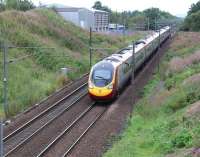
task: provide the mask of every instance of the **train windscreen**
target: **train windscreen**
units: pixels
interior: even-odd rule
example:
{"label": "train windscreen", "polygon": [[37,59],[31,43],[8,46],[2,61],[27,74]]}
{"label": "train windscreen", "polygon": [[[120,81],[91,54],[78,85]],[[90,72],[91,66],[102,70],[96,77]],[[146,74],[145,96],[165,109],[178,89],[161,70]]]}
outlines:
{"label": "train windscreen", "polygon": [[106,66],[105,64],[103,65],[97,66],[97,67],[93,69],[92,76],[92,82],[93,82],[95,86],[100,87],[104,87],[111,83],[113,76],[113,66]]}

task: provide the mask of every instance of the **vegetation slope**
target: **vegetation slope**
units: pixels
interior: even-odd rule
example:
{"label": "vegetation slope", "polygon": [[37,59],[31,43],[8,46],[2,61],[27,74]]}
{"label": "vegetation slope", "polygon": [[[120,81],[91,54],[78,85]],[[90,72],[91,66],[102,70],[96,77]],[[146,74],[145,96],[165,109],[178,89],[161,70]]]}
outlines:
{"label": "vegetation slope", "polygon": [[[21,46],[53,48],[54,49],[45,49],[41,48],[31,49],[15,48],[9,49],[9,61],[12,60],[15,62],[9,63],[8,70],[8,89],[9,111],[10,116],[15,114],[33,104],[34,104],[51,93],[64,84],[89,71],[89,32],[86,31],[72,24],[67,22],[54,12],[54,11],[46,9],[35,9],[25,12],[12,10],[6,11],[0,13],[0,38],[1,44],[6,43],[11,46]],[[93,53],[93,61],[98,60],[113,51],[122,47],[132,40],[133,40],[132,36],[123,37],[94,34],[92,38],[93,47],[110,48],[110,51],[106,52],[98,52]],[[68,77],[60,75],[59,71],[61,67],[66,67],[70,69]],[[1,107],[3,102],[3,93],[0,91],[0,101]],[[28,55],[29,57],[16,61],[15,59]],[[0,90],[2,91],[3,85],[0,81]],[[2,68],[2,60],[0,59],[1,70]],[[0,73],[2,79],[2,69]],[[135,37],[140,37],[140,35],[136,35]],[[2,59],[2,51],[0,56]]]}
{"label": "vegetation slope", "polygon": [[103,157],[196,157],[200,147],[200,68],[200,33],[189,33],[179,32],[166,54],[160,68],[160,71],[156,73],[154,77],[143,90],[143,98],[137,103],[132,116],[128,121],[128,126],[123,134],[121,135],[119,140],[115,142],[114,147],[107,152]]}

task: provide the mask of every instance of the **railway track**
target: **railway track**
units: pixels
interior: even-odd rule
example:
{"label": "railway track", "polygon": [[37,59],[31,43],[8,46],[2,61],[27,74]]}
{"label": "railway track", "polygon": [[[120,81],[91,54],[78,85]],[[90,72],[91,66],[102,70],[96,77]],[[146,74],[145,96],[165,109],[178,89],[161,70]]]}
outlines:
{"label": "railway track", "polygon": [[[100,106],[95,104],[97,103],[93,102],[89,105],[86,105],[79,110],[75,116],[74,115],[70,121],[62,124],[62,129],[57,129],[60,131],[52,131],[56,134],[51,139],[50,137],[54,134],[51,134],[51,133],[47,135],[48,129],[52,129],[52,128],[56,127],[55,124],[62,121],[65,116],[63,115],[56,118],[41,128],[39,129],[30,136],[20,143],[14,148],[5,154],[5,157],[10,156],[20,157],[31,156],[35,156],[39,157],[46,156],[50,156],[54,157],[59,156],[67,156],[70,152],[78,143],[90,129],[91,129],[104,113],[108,107],[109,106]],[[61,144],[62,146],[63,144],[63,139],[66,147],[62,147],[62,150],[59,150]],[[46,138],[45,142],[38,141],[38,140],[44,138]],[[51,127],[46,127],[46,126],[51,124],[52,123]],[[38,145],[34,145],[34,144],[36,140]]]}
{"label": "railway track", "polygon": [[5,146],[4,148],[5,156],[9,156],[13,154],[17,155],[14,153],[17,151],[32,140],[35,136],[39,135],[44,129],[52,124],[61,116],[73,109],[74,106],[77,105],[80,100],[84,98],[87,94],[87,83],[84,83],[79,87],[74,90],[68,94],[60,100],[56,102],[52,105],[22,125],[12,132],[10,133],[5,137],[3,139]]}
{"label": "railway track", "polygon": [[[68,126],[66,126],[65,130],[58,135],[55,139],[54,141],[53,141],[42,150],[37,156],[38,157],[49,156],[47,157],[55,156],[53,157],[59,156],[66,157],[80,141],[88,131],[92,128],[105,112],[107,110],[108,106],[96,106],[96,103],[93,103],[84,111]],[[61,147],[59,146],[64,144],[62,143],[65,143],[65,146],[60,149]],[[89,121],[87,120],[90,119]]]}

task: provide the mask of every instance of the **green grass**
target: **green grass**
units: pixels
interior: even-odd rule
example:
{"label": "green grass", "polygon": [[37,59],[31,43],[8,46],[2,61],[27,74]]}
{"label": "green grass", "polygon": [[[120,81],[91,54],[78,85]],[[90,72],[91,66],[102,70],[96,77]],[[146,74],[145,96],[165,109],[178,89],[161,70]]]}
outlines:
{"label": "green grass", "polygon": [[[43,47],[52,47],[55,49],[9,49],[8,54],[9,60],[18,58],[22,56],[31,55],[31,57],[18,62],[9,64],[8,77],[9,77],[8,86],[9,116],[12,116],[24,110],[28,107],[36,103],[41,99],[47,96],[68,82],[71,81],[89,71],[89,47],[88,43],[89,39],[89,32],[82,29],[68,22],[67,22],[53,11],[48,9],[37,9],[25,12],[22,12],[13,10],[0,13],[0,41],[5,42],[10,45],[20,46]],[[93,52],[93,64],[102,58],[118,49],[123,47],[136,38],[140,38],[143,34],[138,34],[134,36],[120,37],[114,37],[93,33],[92,42],[94,47],[109,48],[112,50],[101,53]],[[71,68],[68,76],[61,75],[59,71],[63,67]],[[2,107],[3,99],[3,93],[0,91],[0,104]],[[2,68],[2,52],[0,52],[0,67]],[[3,85],[1,80],[0,85],[0,90],[3,91]],[[0,106],[0,114],[2,115],[2,109]],[[0,76],[2,79],[2,70],[0,72]]]}
{"label": "green grass", "polygon": [[[104,157],[164,157],[168,154],[185,150],[188,148],[196,148],[200,147],[200,127],[199,122],[200,118],[199,114],[196,115],[186,116],[186,112],[190,106],[192,104],[200,100],[200,89],[199,82],[194,82],[187,84],[183,85],[183,81],[194,74],[199,73],[200,65],[195,63],[180,72],[175,72],[167,75],[167,68],[166,64],[175,56],[179,55],[181,57],[185,56],[186,52],[180,53],[182,49],[178,49],[178,51],[173,51],[169,49],[164,58],[164,61],[161,66],[160,72],[155,74],[153,78],[145,87],[143,93],[143,97],[136,105],[134,109],[132,118],[128,118],[128,126],[122,134],[120,135],[119,140],[114,143],[112,148],[107,151],[104,155]],[[194,48],[193,51],[187,51],[187,56],[195,52],[197,48]],[[162,82],[164,86],[159,87]],[[183,52],[185,49],[183,47]]]}

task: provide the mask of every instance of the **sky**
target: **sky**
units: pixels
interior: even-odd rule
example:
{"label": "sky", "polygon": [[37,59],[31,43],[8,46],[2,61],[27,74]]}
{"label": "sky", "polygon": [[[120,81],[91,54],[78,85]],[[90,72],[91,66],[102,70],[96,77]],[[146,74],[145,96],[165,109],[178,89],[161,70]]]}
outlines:
{"label": "sky", "polygon": [[[181,17],[182,17],[186,16],[191,4],[198,2],[198,0],[99,0],[103,3],[102,4],[107,6],[112,9],[112,10],[121,12],[122,11],[128,11],[128,10],[132,11],[137,10],[142,11],[148,8],[155,7],[160,9],[161,10],[169,12],[174,15]],[[51,4],[53,3],[60,4],[68,6],[77,7],[84,7],[89,9],[92,7],[96,0],[31,0],[37,5],[38,5],[40,1],[43,4]]]}

